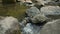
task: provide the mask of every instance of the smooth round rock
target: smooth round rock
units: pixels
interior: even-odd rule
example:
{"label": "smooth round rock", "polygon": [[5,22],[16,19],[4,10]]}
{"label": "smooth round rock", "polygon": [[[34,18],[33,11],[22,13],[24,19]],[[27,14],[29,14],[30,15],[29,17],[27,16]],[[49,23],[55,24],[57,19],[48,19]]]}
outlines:
{"label": "smooth round rock", "polygon": [[60,15],[60,7],[58,6],[45,6],[47,7],[43,7],[40,9],[42,13],[44,13],[46,15]]}
{"label": "smooth round rock", "polygon": [[32,7],[28,9],[27,10],[26,12],[27,16],[32,17],[38,14],[40,14],[40,13],[39,9],[35,7]]}
{"label": "smooth round rock", "polygon": [[54,20],[50,22],[47,22],[47,25],[46,23],[40,31],[40,34],[59,34],[60,32],[60,19],[56,19],[58,20]]}
{"label": "smooth round rock", "polygon": [[39,14],[35,16],[31,19],[33,23],[41,23],[47,20],[48,19],[45,15],[41,14]]}
{"label": "smooth round rock", "polygon": [[[18,20],[16,18],[9,16],[11,17],[6,17],[1,20],[0,23],[0,34],[13,34],[13,32],[16,33],[18,33],[14,31],[19,31],[20,30],[20,28]],[[19,33],[20,33],[21,32],[19,32]]]}

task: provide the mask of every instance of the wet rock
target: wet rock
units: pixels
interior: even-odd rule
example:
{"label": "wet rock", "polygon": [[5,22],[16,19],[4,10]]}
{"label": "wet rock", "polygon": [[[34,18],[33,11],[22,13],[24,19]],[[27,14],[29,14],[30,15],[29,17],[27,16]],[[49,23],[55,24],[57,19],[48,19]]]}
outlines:
{"label": "wet rock", "polygon": [[27,16],[32,17],[38,14],[40,14],[40,13],[39,9],[35,7],[30,7],[32,8],[27,9],[26,14]]}
{"label": "wet rock", "polygon": [[50,6],[48,5],[53,6],[60,6],[60,1],[57,1],[53,2],[49,2],[44,5],[47,5]]}
{"label": "wet rock", "polygon": [[44,1],[42,0],[30,0],[37,5],[44,5]]}
{"label": "wet rock", "polygon": [[46,5],[54,5],[52,6],[57,5],[59,6],[60,2],[60,0],[31,0],[34,4],[40,6],[41,5],[45,6]]}
{"label": "wet rock", "polygon": [[25,27],[28,21],[28,17],[24,18],[20,23],[20,26],[23,27]]}
{"label": "wet rock", "polygon": [[[17,31],[21,30],[20,29],[19,23],[17,19],[13,17],[5,17],[4,19],[0,21],[0,34],[11,34],[9,33],[13,34],[13,31]],[[15,32],[15,33],[16,33],[17,32]]]}
{"label": "wet rock", "polygon": [[[44,6],[50,6],[48,5],[52,6],[51,5],[55,6],[59,6],[60,2],[57,0],[30,0],[34,3],[34,7],[35,6],[39,9]],[[57,1],[57,2],[56,3],[56,1]]]}
{"label": "wet rock", "polygon": [[32,2],[38,5],[44,5],[44,4],[52,1],[53,0],[31,0]]}
{"label": "wet rock", "polygon": [[[58,6],[45,6],[47,7],[42,7],[40,10],[42,11],[40,12],[44,14],[48,17],[54,19],[58,19],[60,16],[59,17],[60,13],[60,7]],[[57,18],[57,16],[58,16],[58,17]]]}
{"label": "wet rock", "polygon": [[16,0],[22,2],[22,3],[26,2],[23,0]]}
{"label": "wet rock", "polygon": [[39,14],[35,16],[31,19],[32,21],[32,23],[42,23],[48,19],[45,15],[41,14]]}
{"label": "wet rock", "polygon": [[[35,15],[34,17],[26,17],[21,23],[22,26],[24,25],[25,26],[27,23],[34,23],[34,24],[37,24],[37,23],[43,23],[49,21],[51,19],[46,17],[44,14],[37,14],[37,15]],[[26,24],[24,25],[24,24]],[[23,25],[22,24],[23,24]]]}
{"label": "wet rock", "polygon": [[41,12],[45,14],[46,15],[60,15],[60,7],[58,6],[45,6],[47,7],[42,7],[41,10]]}
{"label": "wet rock", "polygon": [[60,32],[60,19],[56,19],[58,20],[54,20],[50,22],[47,22],[47,25],[46,23],[40,31],[40,34],[59,34]]}
{"label": "wet rock", "polygon": [[24,5],[28,7],[29,6],[33,6],[35,5],[31,2],[24,2]]}

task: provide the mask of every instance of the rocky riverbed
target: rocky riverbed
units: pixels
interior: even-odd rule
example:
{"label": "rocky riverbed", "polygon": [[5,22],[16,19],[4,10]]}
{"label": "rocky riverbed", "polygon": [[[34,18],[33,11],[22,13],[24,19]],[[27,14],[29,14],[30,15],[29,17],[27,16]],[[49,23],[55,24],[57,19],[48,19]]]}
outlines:
{"label": "rocky riverbed", "polygon": [[[26,5],[24,4],[25,2],[23,4],[24,4],[24,6],[23,5],[20,6],[20,4],[18,3],[19,5],[18,6],[16,4],[13,5],[14,4],[4,5],[4,6],[2,5],[3,8],[0,9],[4,9],[7,8],[5,11],[8,11],[6,13],[3,14],[0,14],[1,16],[0,16],[0,34],[59,34],[60,33],[60,3],[59,2],[60,2],[60,0],[33,0],[32,3],[28,2],[28,3],[25,3],[29,5]],[[23,11],[23,14],[25,14],[23,15],[24,18],[22,18],[22,20],[21,19],[22,12],[21,11]],[[17,10],[14,9],[18,8]],[[9,8],[12,10],[9,10]],[[26,8],[29,8],[26,10]],[[4,10],[1,10],[1,11],[4,11]],[[10,11],[13,11],[13,12],[10,12]],[[23,6],[24,8],[22,8]],[[21,9],[20,11],[19,9]],[[18,12],[17,14],[16,12]],[[21,8],[18,7],[21,7]],[[15,6],[13,7],[13,6]],[[23,10],[23,9],[25,9]],[[24,11],[26,11],[24,12]],[[33,4],[33,5],[32,5]],[[8,6],[8,7],[7,7]],[[17,7],[16,6],[17,6]],[[11,7],[12,7],[12,8]],[[3,12],[2,12],[3,13]],[[3,16],[2,16],[3,15]]]}
{"label": "rocky riverbed", "polygon": [[[57,0],[55,1],[54,0],[52,1],[52,0],[49,1],[47,0],[46,1],[43,0],[43,1],[41,0],[41,1],[38,0],[35,0],[31,2],[35,3],[34,1],[36,1],[37,2],[35,6],[30,6],[30,8],[26,11],[26,19],[21,22],[24,24],[23,29],[22,29],[23,31],[22,31],[22,34],[59,34],[60,30],[59,28],[60,28],[59,22],[60,23],[59,20],[60,20],[60,7],[59,7],[59,3],[58,4],[55,4],[56,3],[56,1],[58,2],[60,2]],[[52,3],[52,4],[49,4],[49,3]],[[48,5],[46,5],[47,3]],[[43,3],[43,2],[45,2]],[[26,22],[24,23],[24,22]],[[41,1],[42,1],[42,2]],[[41,3],[40,2],[41,2]],[[39,4],[40,3],[40,4]],[[40,7],[40,8],[39,7]],[[22,25],[21,25],[22,26]]]}

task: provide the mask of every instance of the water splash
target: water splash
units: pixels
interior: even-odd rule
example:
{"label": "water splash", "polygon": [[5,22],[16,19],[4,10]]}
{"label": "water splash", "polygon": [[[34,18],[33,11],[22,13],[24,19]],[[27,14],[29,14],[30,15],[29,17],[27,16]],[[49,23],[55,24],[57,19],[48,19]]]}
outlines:
{"label": "water splash", "polygon": [[26,23],[28,24],[23,28],[23,33],[21,34],[40,34],[40,26],[35,25],[30,23]]}

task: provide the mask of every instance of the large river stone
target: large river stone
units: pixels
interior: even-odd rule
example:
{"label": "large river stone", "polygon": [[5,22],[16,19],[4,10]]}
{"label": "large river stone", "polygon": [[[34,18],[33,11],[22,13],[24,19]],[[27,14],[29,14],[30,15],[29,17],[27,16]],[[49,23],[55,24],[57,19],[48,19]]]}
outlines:
{"label": "large river stone", "polygon": [[[18,20],[16,18],[9,16],[11,17],[6,17],[1,19],[0,22],[0,34],[16,34],[14,33],[19,34],[20,34],[20,28]],[[18,31],[18,32],[17,33],[17,31]]]}
{"label": "large river stone", "polygon": [[49,19],[44,15],[42,14],[39,14],[35,16],[31,19],[33,23],[42,23],[47,20]]}
{"label": "large river stone", "polygon": [[44,27],[40,30],[40,34],[59,34],[60,32],[60,19],[56,19],[58,20],[54,20],[50,22],[49,22],[43,26]]}
{"label": "large river stone", "polygon": [[59,17],[60,13],[60,7],[58,6],[45,6],[47,7],[43,7],[39,10],[41,10],[41,14],[42,13],[49,17],[49,18],[58,19],[60,16]]}
{"label": "large river stone", "polygon": [[38,14],[40,14],[40,13],[39,9],[35,7],[32,7],[28,9],[27,10],[26,12],[27,16],[32,17]]}
{"label": "large river stone", "polygon": [[39,5],[43,5],[49,2],[54,2],[59,0],[31,0],[32,2]]}
{"label": "large river stone", "polygon": [[58,6],[45,6],[47,7],[42,7],[41,10],[41,12],[45,14],[46,15],[60,15],[60,7]]}

